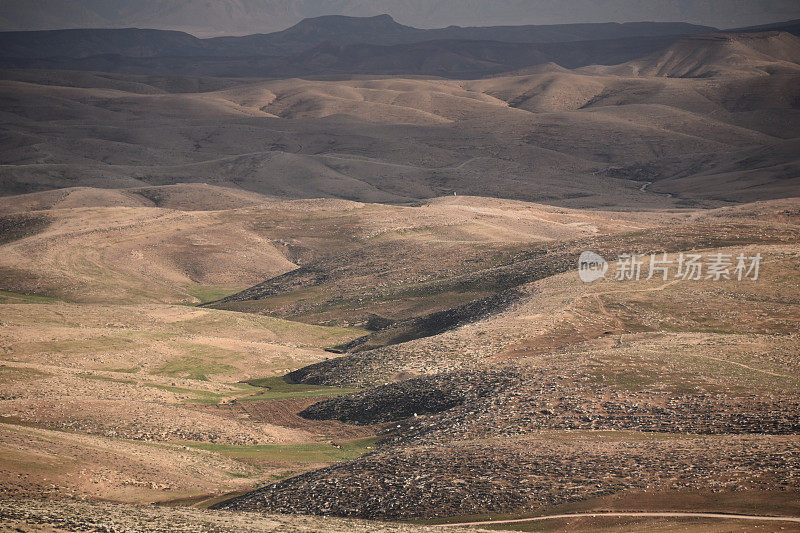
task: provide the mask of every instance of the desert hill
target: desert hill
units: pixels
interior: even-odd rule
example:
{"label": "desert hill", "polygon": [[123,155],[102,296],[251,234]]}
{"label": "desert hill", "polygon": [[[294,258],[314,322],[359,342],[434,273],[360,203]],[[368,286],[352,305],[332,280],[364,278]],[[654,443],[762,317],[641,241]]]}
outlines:
{"label": "desert hill", "polygon": [[[223,505],[229,508],[387,518],[447,516],[485,511],[523,512],[579,499],[589,503],[612,488],[623,506],[646,486],[658,496],[679,486],[701,490],[705,483],[718,483],[717,506],[732,512],[746,512],[731,489],[746,484],[748,497],[791,513],[764,492],[777,486],[790,495],[795,453],[795,365],[797,199],[786,199],[710,210],[614,211],[571,209],[493,198],[445,196],[412,207],[333,200],[282,200],[201,184],[119,190],[80,188],[1,198],[1,208],[20,212],[2,217],[0,318],[6,354],[0,372],[5,384],[0,425],[7,457],[0,474],[13,477],[6,494],[31,496],[48,473],[55,494],[110,498],[121,501],[219,501],[260,486],[259,491]],[[647,281],[633,288],[610,280],[589,285],[579,282],[574,269],[576,253],[589,247],[610,258],[631,247],[641,252],[663,248],[711,253],[764,253],[763,280],[754,284]],[[174,305],[219,298],[258,277],[273,279],[212,306]],[[541,484],[541,465],[564,481],[553,492]],[[483,467],[491,469],[507,491],[486,490]],[[412,470],[430,475],[410,491],[403,483]],[[558,470],[564,455],[575,458],[573,470]],[[675,481],[670,477],[690,465],[703,466]],[[367,486],[376,499],[365,499],[351,487]],[[229,209],[204,210],[216,198]],[[741,449],[758,458],[741,465]],[[720,460],[703,459],[713,447]],[[338,358],[322,349],[349,351]],[[279,380],[287,372],[298,385]]]}
{"label": "desert hill", "polygon": [[[214,300],[194,296],[212,289],[229,294],[274,276],[334,262],[347,273],[357,266],[346,264],[356,254],[362,257],[375,256],[371,263],[390,270],[388,260],[411,267],[425,254],[436,253],[449,261],[432,269],[436,273],[461,268],[483,255],[487,248],[513,248],[527,242],[539,242],[602,231],[621,231],[641,218],[620,213],[583,214],[574,210],[565,211],[513,201],[461,197],[440,199],[416,207],[367,204],[337,200],[278,200],[234,189],[198,184],[112,190],[87,188],[65,189],[1,198],[3,258],[0,262],[5,288],[12,291],[57,296],[66,300],[95,302],[114,297],[121,301],[182,303]],[[387,276],[408,275],[398,271]]]}
{"label": "desert hill", "polygon": [[[797,37],[781,33],[693,38],[656,55],[619,66],[570,70],[548,66],[477,80],[449,80],[411,77],[349,76],[339,79],[236,80],[228,78],[144,76],[26,70],[5,71],[0,89],[7,98],[3,193],[14,194],[64,187],[136,188],[201,181],[281,198],[337,197],[370,202],[411,202],[447,194],[488,195],[575,206],[674,206],[692,202],[738,201],[794,195],[797,159],[791,139],[797,137]],[[714,165],[730,178],[702,180]],[[697,175],[696,185],[681,191],[673,178],[687,182]],[[761,177],[774,168],[781,168],[781,177]],[[598,146],[597,139],[615,139]]]}
{"label": "desert hill", "polygon": [[[385,531],[430,530],[419,522],[515,521],[486,527],[582,531],[742,531],[800,525],[800,341],[800,41],[793,23],[721,33],[685,24],[644,23],[419,29],[379,14],[390,2],[411,10],[420,0],[340,0],[337,9],[370,17],[313,17],[278,33],[206,39],[175,31],[127,29],[0,33],[0,74],[0,519],[11,528],[56,530]],[[296,22],[314,2],[231,1],[122,4],[93,1],[81,3],[88,25],[142,19],[142,4],[162,26],[209,17],[223,29],[233,19],[264,26],[264,12]],[[482,11],[489,3],[445,0],[427,10],[430,26],[444,7]],[[577,269],[589,250],[606,273],[592,282]],[[42,23],[63,13],[61,0],[36,0]],[[517,11],[506,2],[493,2],[499,19]],[[682,0],[652,7],[660,20]],[[401,526],[355,519],[416,521]]]}
{"label": "desert hill", "polygon": [[[397,252],[397,242],[388,248],[383,241],[362,243],[358,248],[316,258],[294,270],[211,304],[215,308],[276,314],[284,317],[325,324],[337,319],[350,323],[366,322],[373,315],[381,316],[390,322],[371,338],[347,348],[358,352],[439,333],[476,316],[490,315],[517,299],[515,288],[531,281],[573,269],[574,257],[585,249],[597,250],[604,256],[616,256],[624,246],[635,246],[645,254],[657,249],[715,247],[721,242],[740,245],[757,241],[783,243],[790,241],[796,228],[782,225],[792,221],[778,218],[774,229],[762,233],[748,221],[743,226],[737,214],[727,220],[711,215],[697,221],[698,213],[653,213],[646,217],[627,218],[625,214],[596,212],[582,224],[576,226],[575,213],[536,210],[505,211],[505,215],[532,217],[539,226],[546,220],[556,228],[564,224],[557,233],[539,234],[539,239],[519,234],[501,247],[508,254],[499,266],[477,262],[464,251],[455,252],[455,242],[446,237],[453,232],[434,229],[410,236],[420,248],[417,252]],[[428,249],[435,241],[440,265],[449,275],[419,265],[416,254],[429,255]],[[415,295],[415,306],[410,308],[396,306],[399,294]],[[385,282],[369,291],[357,280],[365,280],[380,277]],[[736,236],[719,237],[723,228],[736,228]],[[485,233],[504,234],[495,222]],[[450,303],[448,312],[437,306],[444,298]],[[672,227],[668,232],[654,231],[655,226]],[[491,211],[483,208],[475,211],[484,215]],[[465,268],[462,261],[472,262],[472,268]],[[776,203],[775,211],[780,213],[782,203]],[[519,247],[520,239],[528,244]],[[562,244],[554,247],[553,240]]]}
{"label": "desert hill", "polygon": [[613,69],[604,69],[608,72],[627,73],[647,77],[694,78],[711,77],[725,75],[734,76],[738,73],[758,71],[765,73],[771,73],[777,70],[797,70],[800,66],[798,59],[800,55],[800,38],[787,32],[762,32],[764,33],[718,34],[686,38],[657,53],[650,56]]}
{"label": "desert hill", "polygon": [[64,209],[102,207],[157,207],[185,211],[212,211],[234,209],[269,203],[272,199],[257,194],[235,189],[201,184],[183,183],[178,185],[127,189],[100,189],[83,187],[59,189],[24,195],[1,197],[0,201],[4,214],[14,214],[55,209]]}
{"label": "desert hill", "polygon": [[[328,517],[302,517],[282,515],[266,515],[262,513],[243,513],[227,512],[209,513],[205,510],[188,507],[127,505],[123,504],[49,500],[28,500],[25,504],[18,500],[6,499],[0,505],[0,514],[8,526],[20,529],[29,527],[30,523],[35,521],[40,527],[51,527],[55,531],[61,530],[66,522],[82,527],[97,527],[135,530],[148,533],[156,533],[166,530],[182,533],[211,529],[220,533],[258,533],[278,527],[288,533],[309,533],[319,531],[330,533],[434,533],[442,529],[436,526],[406,525],[395,523],[378,524],[370,521],[339,519]],[[480,530],[472,528],[461,528],[466,533],[473,533]]]}
{"label": "desert hill", "polygon": [[[403,518],[485,514],[487,509],[540,509],[582,501],[602,508],[606,503],[596,481],[614,486],[623,502],[642,491],[655,492],[661,505],[665,495],[684,490],[693,495],[709,482],[717,485],[719,506],[737,505],[726,494],[745,485],[766,502],[763,482],[781,485],[784,502],[794,499],[793,473],[797,467],[796,377],[791,369],[798,352],[795,346],[797,227],[796,199],[693,214],[680,225],[670,222],[656,229],[579,242],[562,263],[559,246],[520,255],[502,267],[503,276],[479,271],[474,280],[511,280],[518,271],[522,283],[503,305],[479,307],[424,337],[398,336],[395,345],[350,343],[352,353],[292,372],[291,378],[306,383],[369,386],[368,390],[319,402],[300,414],[314,420],[340,420],[354,425],[393,422],[378,453],[269,485],[217,506],[224,509],[322,513],[359,517]],[[701,250],[705,253],[751,253],[760,247],[770,259],[762,279],[751,284],[651,280],[630,286],[610,279],[588,285],[578,280],[572,260],[579,249],[591,248],[613,258],[616,254],[607,245],[646,252],[648,246]],[[409,323],[398,323],[370,336],[376,341],[392,331]],[[425,472],[411,487],[403,481],[412,472]],[[757,474],[770,465],[770,482]],[[493,472],[491,481],[473,472]],[[751,305],[739,308],[732,303],[744,300]],[[273,293],[275,303],[288,295]],[[702,459],[713,450],[714,462]],[[562,481],[553,489],[552,475]],[[748,448],[748,460],[739,452]]]}

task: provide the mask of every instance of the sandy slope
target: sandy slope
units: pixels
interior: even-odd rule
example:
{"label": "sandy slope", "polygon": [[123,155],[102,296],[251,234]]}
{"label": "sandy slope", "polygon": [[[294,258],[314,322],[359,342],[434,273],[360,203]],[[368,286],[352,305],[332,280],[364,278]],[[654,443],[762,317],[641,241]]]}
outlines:
{"label": "sandy slope", "polygon": [[295,268],[276,244],[263,238],[243,224],[229,222],[211,212],[186,212],[149,208],[114,207],[96,208],[57,209],[49,212],[50,225],[40,233],[5,245],[2,263],[9,289],[27,292],[54,292],[87,301],[100,301],[115,297],[121,300],[148,298],[158,301],[192,301],[185,291],[194,287],[211,285],[234,287],[248,284],[266,275],[276,275]]}

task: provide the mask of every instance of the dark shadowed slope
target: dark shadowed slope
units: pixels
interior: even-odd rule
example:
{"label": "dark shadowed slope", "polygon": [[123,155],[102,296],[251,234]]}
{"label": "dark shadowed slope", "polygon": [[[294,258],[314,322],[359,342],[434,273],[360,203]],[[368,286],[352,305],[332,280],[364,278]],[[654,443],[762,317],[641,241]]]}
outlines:
{"label": "dark shadowed slope", "polygon": [[742,33],[747,32],[785,31],[796,35],[800,35],[800,19],[796,19],[783,22],[779,22],[770,24],[733,29],[728,31],[732,32]]}
{"label": "dark shadowed slope", "polygon": [[[631,73],[638,76],[680,78],[696,78],[753,73],[772,74],[778,71],[800,71],[800,38],[787,32],[770,31],[761,33],[731,33],[696,36],[684,38],[665,49],[651,55],[611,69],[602,69],[603,72],[625,75]],[[755,91],[754,98],[759,93]]]}
{"label": "dark shadowed slope", "polygon": [[343,45],[359,43],[379,45],[409,44],[435,40],[490,41],[521,43],[551,43],[698,34],[712,32],[716,28],[680,23],[576,24],[553,26],[517,26],[465,28],[455,27],[426,30],[400,24],[387,15],[366,18],[335,16],[327,16],[304,20],[294,26],[279,32],[238,37],[224,37],[200,39],[184,32],[147,29],[74,29],[22,32],[0,32],[0,48],[4,57],[40,58],[63,57],[75,58],[107,54],[115,54],[131,57],[186,56],[223,56],[294,55],[324,43]]}
{"label": "dark shadowed slope", "polygon": [[616,64],[671,44],[679,36],[710,32],[715,28],[678,23],[583,24],[552,26],[521,26],[466,28],[453,27],[425,30],[399,24],[387,15],[366,18],[328,16],[305,20],[286,30],[269,34],[201,39],[183,32],[135,29],[103,30],[83,29],[0,33],[0,64],[6,67],[88,70],[145,74],[171,74],[246,77],[250,76],[281,77],[300,75],[348,73],[390,73],[440,75],[453,77],[485,75],[551,61],[570,67],[592,64]]}

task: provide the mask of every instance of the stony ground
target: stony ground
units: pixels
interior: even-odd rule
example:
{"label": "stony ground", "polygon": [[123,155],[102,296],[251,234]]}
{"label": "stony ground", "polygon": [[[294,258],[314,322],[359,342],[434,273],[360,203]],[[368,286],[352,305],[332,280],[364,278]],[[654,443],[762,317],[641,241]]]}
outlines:
{"label": "stony ground", "polygon": [[[383,519],[538,512],[616,497],[636,509],[634,494],[660,495],[659,506],[742,511],[737,495],[757,500],[756,514],[799,513],[800,205],[797,188],[799,39],[777,34],[707,39],[688,43],[626,65],[570,71],[558,68],[471,81],[367,77],[335,80],[245,80],[204,92],[175,92],[182,80],[6,71],[0,89],[5,104],[0,209],[0,511],[10,528],[53,530],[404,530],[405,526],[260,514],[280,511]],[[623,253],[764,254],[759,282],[654,280],[581,284],[574,269],[583,250],[599,252],[612,262]],[[101,502],[235,507],[243,514]]]}
{"label": "stony ground", "polygon": [[[594,215],[602,234],[590,237],[576,213],[531,209],[525,250],[511,237],[499,247],[482,248],[480,233],[468,223],[454,236],[441,209],[404,232],[420,208],[377,208],[363,204],[282,203],[264,231],[294,239],[297,261],[315,265],[257,288],[278,291],[250,311],[278,310],[303,322],[220,309],[175,305],[186,296],[170,295],[171,303],[152,302],[152,292],[126,304],[66,300],[62,297],[0,292],[2,330],[0,456],[3,497],[21,502],[69,497],[75,516],[103,514],[72,498],[223,506],[237,509],[379,519],[408,519],[539,512],[613,496],[636,493],[779,494],[784,502],[797,502],[799,422],[797,325],[800,321],[796,201],[789,200],[702,212]],[[660,243],[677,252],[764,254],[761,279],[751,283],[702,281],[580,282],[572,269],[577,251],[587,246],[612,258],[627,245],[644,252]],[[81,253],[105,266],[97,271],[82,260],[60,265],[76,278],[112,280],[125,274],[113,257]],[[453,208],[460,218],[470,210],[510,225],[522,207],[516,204],[485,205],[469,198]],[[70,213],[46,225],[26,223],[8,238],[21,250],[45,231],[63,231]],[[433,232],[448,245],[414,248],[422,222],[439,224]],[[216,514],[192,510],[184,522],[200,529],[222,528]],[[561,228],[552,243],[539,240],[533,218],[547,215],[546,228]],[[131,230],[116,227],[96,233],[102,248]],[[362,233],[378,220],[389,243],[375,244]],[[441,263],[429,268],[418,258],[448,249]],[[37,506],[19,525],[45,520]],[[455,252],[467,235],[472,235],[468,254]],[[767,514],[779,508],[771,501],[760,510]],[[219,286],[196,293],[210,299]],[[376,251],[370,262],[352,259]],[[626,224],[638,224],[635,232],[622,233]],[[314,227],[328,231],[315,242]],[[740,510],[724,502],[715,510]],[[477,283],[479,292],[457,292]],[[295,230],[302,219],[312,229]],[[338,238],[343,249],[329,249]]]}
{"label": "stony ground", "polygon": [[[312,365],[292,375],[316,383],[379,385],[364,391],[319,402],[303,411],[302,416],[361,424],[388,422],[380,449],[358,459],[275,483],[221,506],[242,509],[266,509],[376,518],[441,517],[538,510],[610,494],[642,490],[785,491],[787,501],[796,501],[800,478],[797,447],[800,430],[797,365],[800,360],[796,330],[800,323],[797,263],[800,251],[788,241],[759,246],[752,244],[773,230],[752,228],[735,234],[729,246],[700,249],[704,254],[762,251],[765,263],[760,280],[752,283],[648,280],[637,283],[610,281],[582,285],[573,271],[520,286],[520,297],[503,311],[468,321],[444,333],[352,354]],[[783,222],[773,229],[787,237],[797,227]],[[711,242],[728,232],[705,226]],[[692,238],[678,230],[669,234],[675,243]]]}
{"label": "stony ground", "polygon": [[[165,531],[188,533],[212,531],[220,533],[238,533],[242,532],[333,533],[368,532],[384,533],[425,532],[441,531],[440,527],[406,526],[397,524],[293,515],[229,512],[220,511],[212,512],[188,508],[141,506],[67,500],[14,500],[2,499],[0,503],[0,531],[31,532],[142,532],[161,532]],[[468,531],[477,529],[462,529]]]}
{"label": "stony ground", "polygon": [[668,434],[643,434],[632,432],[541,432],[524,438],[507,439],[501,442],[475,441],[385,449],[351,462],[308,473],[265,488],[223,505],[225,509],[248,510],[270,509],[274,511],[380,519],[405,519],[417,517],[446,517],[494,513],[528,512],[609,494],[635,490],[671,491],[680,490],[709,490],[713,491],[764,490],[787,491],[787,498],[796,498],[800,469],[800,440],[796,437],[733,436],[710,437]]}

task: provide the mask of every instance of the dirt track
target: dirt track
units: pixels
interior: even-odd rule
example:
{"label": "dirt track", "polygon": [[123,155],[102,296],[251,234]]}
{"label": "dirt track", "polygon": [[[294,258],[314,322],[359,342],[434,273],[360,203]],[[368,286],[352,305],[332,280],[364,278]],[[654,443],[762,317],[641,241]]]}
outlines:
{"label": "dirt track", "polygon": [[605,517],[614,518],[628,517],[679,518],[708,518],[731,519],[758,521],[768,521],[789,522],[800,523],[800,517],[787,517],[744,515],[716,513],[665,512],[611,512],[607,513],[581,513],[554,515],[519,519],[470,522],[443,525],[442,527],[458,527],[507,524],[550,520],[555,519],[582,518],[601,518]]}

